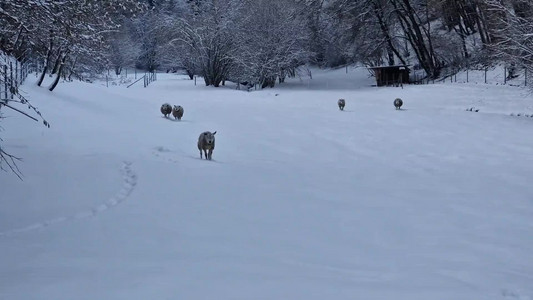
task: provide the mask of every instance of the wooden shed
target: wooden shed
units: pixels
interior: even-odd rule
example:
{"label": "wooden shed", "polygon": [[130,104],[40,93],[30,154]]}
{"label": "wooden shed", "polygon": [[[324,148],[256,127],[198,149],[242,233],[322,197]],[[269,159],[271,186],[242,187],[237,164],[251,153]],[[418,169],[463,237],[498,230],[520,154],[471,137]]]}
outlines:
{"label": "wooden shed", "polygon": [[368,68],[374,75],[376,79],[377,86],[391,86],[389,85],[397,86],[401,85],[405,83],[409,83],[409,75],[410,69],[409,71],[408,65],[393,65],[395,66],[390,66],[368,67]]}

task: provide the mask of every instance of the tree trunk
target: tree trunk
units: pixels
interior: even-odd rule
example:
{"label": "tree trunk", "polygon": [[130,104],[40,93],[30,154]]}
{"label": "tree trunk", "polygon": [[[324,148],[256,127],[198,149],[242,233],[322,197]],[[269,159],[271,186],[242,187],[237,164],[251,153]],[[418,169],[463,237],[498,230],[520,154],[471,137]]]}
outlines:
{"label": "tree trunk", "polygon": [[[439,65],[436,61],[432,46],[428,49],[421,27],[421,22],[413,8],[410,4],[408,0],[393,0],[392,3],[396,10],[396,15],[400,22],[400,24],[410,43],[415,52],[420,63],[430,78],[435,78],[439,76],[441,67]],[[426,36],[429,38],[429,33],[426,32]]]}
{"label": "tree trunk", "polygon": [[273,87],[275,86],[276,78],[274,77],[265,77],[267,78],[263,78],[261,86],[262,89],[268,87],[274,88]]}
{"label": "tree trunk", "polygon": [[49,90],[49,91],[53,91],[57,85],[60,79],[61,75],[66,59],[68,55],[68,53],[65,53],[62,58],[60,64],[58,68],[58,73],[57,71],[56,77],[53,83],[50,85]]}
{"label": "tree trunk", "polygon": [[285,70],[282,69],[280,72],[279,77],[278,75],[278,80],[280,84],[283,83],[284,83],[286,77],[286,73]]}
{"label": "tree trunk", "polygon": [[41,86],[47,72],[49,63],[51,57],[52,49],[53,51],[53,46],[52,31],[50,34],[50,42],[49,47],[47,52],[47,56],[45,60],[43,70],[37,82],[37,86]]}
{"label": "tree trunk", "polygon": [[72,81],[72,75],[74,75],[74,70],[76,66],[78,56],[77,58],[76,56],[74,60],[70,65],[69,70],[68,81]]}
{"label": "tree trunk", "polygon": [[51,75],[56,74],[58,70],[60,63],[62,59],[62,52],[60,47],[57,52],[57,57],[54,64],[54,67],[52,68]]}
{"label": "tree trunk", "polygon": [[194,72],[192,70],[188,69],[186,69],[186,72],[190,79],[191,80],[195,79],[194,78]]}
{"label": "tree trunk", "polygon": [[388,45],[387,50],[389,58],[389,65],[394,65],[394,56],[391,57],[391,51],[396,55],[403,65],[407,64],[399,52],[394,46],[392,40],[387,24],[385,22],[383,14],[384,12],[380,2],[378,1],[373,1],[374,9],[374,13],[378,21],[381,30],[386,40]]}

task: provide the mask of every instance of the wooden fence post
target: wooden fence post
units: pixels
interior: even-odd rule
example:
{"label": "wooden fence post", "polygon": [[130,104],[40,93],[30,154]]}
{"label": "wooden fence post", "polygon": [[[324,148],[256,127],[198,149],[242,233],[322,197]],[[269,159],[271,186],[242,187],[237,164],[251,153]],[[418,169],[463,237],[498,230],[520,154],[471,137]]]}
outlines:
{"label": "wooden fence post", "polygon": [[5,98],[7,101],[8,97],[8,80],[7,69],[7,65],[4,65],[4,87],[5,88],[4,90]]}
{"label": "wooden fence post", "polygon": [[15,63],[15,89],[18,89],[19,83],[18,77],[19,79],[18,72],[18,64],[19,64],[17,60]]}
{"label": "wooden fence post", "polygon": [[20,86],[21,84],[22,86],[24,73],[23,70],[23,61],[19,62],[19,81],[18,85]]}
{"label": "wooden fence post", "polygon": [[506,80],[507,78],[506,77],[507,69],[505,65],[504,67],[504,84],[506,84]]}
{"label": "wooden fence post", "polygon": [[10,90],[10,96],[12,100],[14,98],[13,91],[13,86],[14,88],[13,81],[13,69],[12,62],[10,62],[10,82],[9,86]]}

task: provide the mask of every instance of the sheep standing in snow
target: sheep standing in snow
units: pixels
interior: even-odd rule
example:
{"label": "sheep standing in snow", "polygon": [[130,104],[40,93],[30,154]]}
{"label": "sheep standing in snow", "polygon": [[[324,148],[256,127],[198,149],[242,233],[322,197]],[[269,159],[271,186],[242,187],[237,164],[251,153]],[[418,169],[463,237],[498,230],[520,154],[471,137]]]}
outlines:
{"label": "sheep standing in snow", "polygon": [[161,109],[161,113],[166,117],[171,114],[172,110],[172,106],[170,104],[166,103],[162,105],[160,111]]}
{"label": "sheep standing in snow", "polygon": [[197,145],[200,152],[201,159],[202,157],[202,151],[203,149],[205,155],[205,159],[211,160],[213,149],[214,151],[215,145],[215,138],[216,130],[212,133],[208,131],[207,131],[200,134]]}
{"label": "sheep standing in snow", "polygon": [[338,102],[339,109],[342,111],[344,109],[345,105],[345,99],[339,99]]}
{"label": "sheep standing in snow", "polygon": [[181,120],[181,119],[183,115],[184,111],[183,107],[182,107],[178,105],[174,105],[173,109],[172,110],[172,115],[173,115],[175,119]]}
{"label": "sheep standing in snow", "polygon": [[397,97],[394,101],[394,105],[397,110],[400,109],[402,108],[400,107],[404,104],[403,103],[402,99],[398,98]]}

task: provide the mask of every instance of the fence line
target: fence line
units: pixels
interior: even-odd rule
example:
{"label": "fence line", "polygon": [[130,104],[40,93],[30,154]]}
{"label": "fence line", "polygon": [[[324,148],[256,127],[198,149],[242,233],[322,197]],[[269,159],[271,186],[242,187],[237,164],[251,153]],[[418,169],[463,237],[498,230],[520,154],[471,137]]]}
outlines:
{"label": "fence line", "polygon": [[528,81],[528,68],[516,68],[509,74],[510,69],[507,66],[502,69],[487,68],[481,69],[451,69],[450,73],[437,80],[427,80],[424,74],[421,76],[415,72],[415,74],[411,76],[411,83],[420,84],[425,84],[433,81],[433,83],[437,82],[442,83],[446,82],[455,83],[469,83],[471,82],[489,84],[500,84],[514,86],[522,86],[526,87],[532,83]]}
{"label": "fence line", "polygon": [[145,74],[144,79],[144,87],[146,87],[152,82],[157,80],[157,74],[154,70],[153,72],[152,72]]}
{"label": "fence line", "polygon": [[[145,88],[146,87],[151,83],[157,80],[157,73],[154,71],[146,73],[144,73],[146,74],[136,80],[132,83],[127,86],[127,88],[131,87],[132,86],[136,83],[142,80],[143,80],[143,84]],[[136,77],[136,74],[135,75]]]}
{"label": "fence line", "polygon": [[5,101],[14,99],[14,97],[18,92],[19,87],[23,84],[26,78],[30,71],[30,63],[19,62],[18,60],[8,60],[6,56],[6,60],[0,63],[0,99],[5,100]]}

